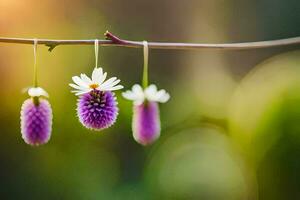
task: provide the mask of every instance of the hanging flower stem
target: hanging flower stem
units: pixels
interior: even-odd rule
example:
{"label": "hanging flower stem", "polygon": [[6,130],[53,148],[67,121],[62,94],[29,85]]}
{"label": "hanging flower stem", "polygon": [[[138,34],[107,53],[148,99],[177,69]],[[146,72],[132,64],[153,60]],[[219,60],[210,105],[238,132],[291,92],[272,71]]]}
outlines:
{"label": "hanging flower stem", "polygon": [[143,47],[144,59],[143,75],[142,84],[144,89],[146,89],[148,86],[148,54],[149,56],[148,50],[149,52],[148,48],[148,44],[147,41],[143,41],[144,49]]}
{"label": "hanging flower stem", "polygon": [[99,67],[98,66],[98,56],[99,52],[98,54],[99,50],[99,40],[97,39],[96,38],[94,43],[96,44],[94,44],[95,52],[95,68]]}
{"label": "hanging flower stem", "polygon": [[[34,53],[34,76],[33,80],[34,78],[33,84],[36,89],[38,86],[37,67],[37,50],[38,40],[36,39],[34,39],[34,47],[33,45]],[[39,105],[39,97],[36,96],[34,97],[33,98],[34,105],[37,105],[35,106]]]}
{"label": "hanging flower stem", "polygon": [[33,46],[34,50],[34,84],[33,82],[34,86],[34,87],[38,87],[37,74],[37,42],[38,44],[37,39],[34,39],[34,48]]}

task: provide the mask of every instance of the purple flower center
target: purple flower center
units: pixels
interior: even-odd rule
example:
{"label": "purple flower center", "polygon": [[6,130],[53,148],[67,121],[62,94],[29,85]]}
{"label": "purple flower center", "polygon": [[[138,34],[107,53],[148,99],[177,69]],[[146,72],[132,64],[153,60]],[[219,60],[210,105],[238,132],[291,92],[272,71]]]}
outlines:
{"label": "purple flower center", "polygon": [[90,129],[99,130],[110,127],[111,125],[115,123],[118,113],[118,109],[116,99],[113,92],[107,91],[100,91],[95,89],[81,96],[80,97],[77,104],[77,112],[80,122],[86,127]]}

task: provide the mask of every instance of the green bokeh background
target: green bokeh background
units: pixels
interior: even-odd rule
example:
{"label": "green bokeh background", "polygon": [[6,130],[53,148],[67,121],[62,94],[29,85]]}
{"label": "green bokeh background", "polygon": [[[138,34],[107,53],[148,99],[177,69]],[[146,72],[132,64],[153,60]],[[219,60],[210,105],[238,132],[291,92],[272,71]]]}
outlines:
{"label": "green bokeh background", "polygon": [[[95,62],[93,46],[58,46],[50,54],[44,46],[38,46],[39,84],[48,91],[54,115],[52,137],[48,144],[38,147],[32,147],[25,144],[20,135],[20,108],[27,95],[22,93],[22,89],[32,85],[33,59],[33,48],[29,45],[0,43],[0,134],[0,199],[192,199],[225,200],[254,199],[300,199],[300,56],[299,45],[254,50],[232,51],[204,50],[194,51],[172,50],[150,50],[149,63],[150,81],[167,90],[171,95],[170,102],[160,105],[163,135],[154,145],[144,147],[133,141],[131,130],[132,104],[121,97],[121,92],[117,92],[120,111],[117,122],[112,128],[98,132],[86,130],[78,121],[76,114],[76,98],[70,91],[71,77],[81,73],[91,74]],[[102,39],[104,31],[108,30],[125,39],[154,41],[218,43],[267,40],[300,36],[300,4],[299,0],[262,0],[245,1],[231,0],[154,0],[150,1],[140,0],[123,1],[95,0],[88,1],[80,0],[52,0],[38,1],[0,0],[0,36],[11,37],[64,39]],[[99,46],[99,63],[110,75],[119,77],[126,89],[141,81],[143,57],[141,49]]]}

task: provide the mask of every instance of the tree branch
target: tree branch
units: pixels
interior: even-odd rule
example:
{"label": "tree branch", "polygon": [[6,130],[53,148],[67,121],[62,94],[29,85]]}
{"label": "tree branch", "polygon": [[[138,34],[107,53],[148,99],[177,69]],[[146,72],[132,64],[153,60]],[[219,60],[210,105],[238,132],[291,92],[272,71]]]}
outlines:
{"label": "tree branch", "polygon": [[[210,49],[238,50],[249,49],[266,48],[282,46],[295,45],[300,45],[300,37],[294,37],[292,38],[283,39],[264,41],[255,42],[233,43],[214,44],[202,43],[177,43],[155,42],[148,42],[149,48],[156,49],[179,49],[183,50]],[[104,35],[106,36],[106,40],[99,40],[99,45],[104,46],[117,46],[124,47],[139,48],[143,47],[143,41],[133,41],[121,39],[118,37],[107,31]],[[58,40],[42,39],[38,39],[38,45],[44,45],[48,47],[51,52],[56,46],[63,45],[94,45],[94,39],[84,40]],[[19,38],[10,38],[0,37],[0,43],[8,43],[29,44],[33,44],[34,39]]]}

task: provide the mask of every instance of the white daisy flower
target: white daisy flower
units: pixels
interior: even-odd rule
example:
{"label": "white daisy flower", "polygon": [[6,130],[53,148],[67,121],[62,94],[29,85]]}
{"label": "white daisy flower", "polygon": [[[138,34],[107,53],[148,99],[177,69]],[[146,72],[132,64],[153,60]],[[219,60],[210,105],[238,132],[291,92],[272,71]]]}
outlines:
{"label": "white daisy flower", "polygon": [[73,76],[72,79],[73,80],[75,84],[71,83],[72,84],[68,84],[75,89],[77,89],[72,91],[76,95],[81,95],[89,92],[95,89],[101,91],[111,91],[118,90],[123,88],[123,86],[117,84],[121,81],[115,77],[113,77],[105,81],[107,75],[106,71],[104,74],[102,68],[95,68],[92,73],[92,77],[90,78],[85,74],[81,74],[79,78],[79,76]]}
{"label": "white daisy flower", "polygon": [[39,96],[49,97],[48,93],[42,88],[40,87],[32,87],[28,89],[28,92],[29,96],[34,97],[41,97]]}
{"label": "white daisy flower", "polygon": [[123,97],[129,100],[135,101],[134,102],[135,105],[139,105],[143,103],[145,100],[155,102],[165,103],[166,102],[169,100],[170,96],[164,89],[158,91],[156,85],[152,84],[147,87],[147,88],[143,90],[143,88],[139,85],[137,84],[133,85],[131,92],[130,90],[122,93]]}

